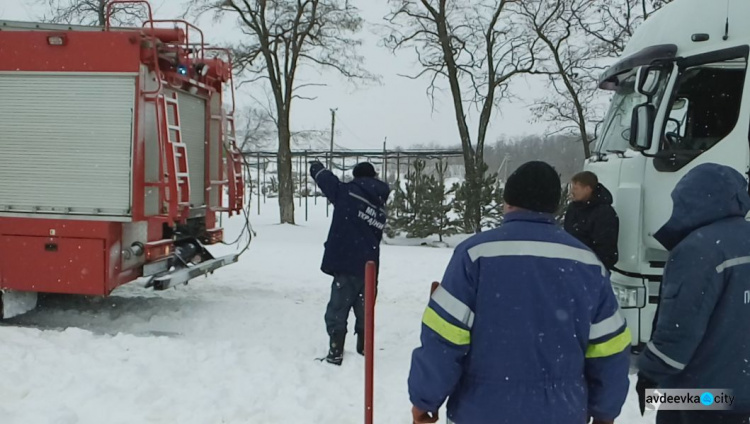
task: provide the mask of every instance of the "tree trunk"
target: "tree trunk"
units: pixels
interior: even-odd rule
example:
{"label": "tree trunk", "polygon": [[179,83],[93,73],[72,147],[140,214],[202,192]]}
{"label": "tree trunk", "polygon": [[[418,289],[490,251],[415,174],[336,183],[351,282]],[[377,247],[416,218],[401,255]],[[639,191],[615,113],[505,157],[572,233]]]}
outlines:
{"label": "tree trunk", "polygon": [[470,197],[466,208],[471,212],[469,215],[471,227],[475,233],[480,233],[482,230],[481,224],[483,207],[482,202],[483,163],[479,158],[476,158],[475,167],[472,177],[472,182],[470,186]]}
{"label": "tree trunk", "polygon": [[480,230],[478,224],[482,217],[476,217],[476,213],[481,207],[476,181],[477,159],[472,143],[464,109],[457,65],[454,57],[445,15],[445,3],[441,2],[440,16],[436,18],[437,27],[446,67],[448,79],[452,95],[453,105],[462,146],[465,169],[465,178],[467,189],[467,198],[466,213],[464,219],[464,224],[467,230],[476,232]]}
{"label": "tree trunk", "polygon": [[583,147],[585,159],[589,159],[591,155],[590,148],[590,142],[586,127],[586,116],[579,95],[565,71],[559,58],[559,53],[556,52],[555,55],[557,59],[559,68],[561,71],[561,76],[574,104],[581,140]]}
{"label": "tree trunk", "polygon": [[586,127],[585,116],[580,102],[576,96],[576,109],[580,119],[579,126],[580,133],[583,146],[585,159],[590,158],[591,154],[591,148],[590,146],[591,142],[588,135]]}
{"label": "tree trunk", "polygon": [[279,183],[279,197],[280,219],[280,224],[295,224],[294,213],[293,178],[291,146],[291,134],[288,117],[282,115],[279,119],[278,134],[279,145],[277,158],[278,164],[277,172]]}
{"label": "tree trunk", "polygon": [[99,0],[98,9],[98,14],[99,26],[105,26],[106,22],[106,17],[107,1],[105,0]]}
{"label": "tree trunk", "polygon": [[554,60],[557,67],[559,76],[561,77],[565,86],[573,101],[577,118],[577,123],[579,130],[584,151],[584,158],[589,159],[591,155],[590,148],[590,142],[586,127],[586,118],[582,103],[578,92],[574,86],[568,74],[559,50],[559,42],[557,47],[550,39],[539,30],[536,32],[552,51]]}

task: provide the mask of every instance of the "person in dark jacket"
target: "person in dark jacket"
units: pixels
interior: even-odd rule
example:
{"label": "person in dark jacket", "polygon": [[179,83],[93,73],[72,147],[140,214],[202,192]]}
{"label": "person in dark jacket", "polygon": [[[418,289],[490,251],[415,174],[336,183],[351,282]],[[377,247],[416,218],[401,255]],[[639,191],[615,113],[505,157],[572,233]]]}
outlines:
{"label": "person in dark jacket", "polygon": [[422,320],[421,346],[414,351],[408,383],[414,424],[437,422],[439,409],[446,399],[449,422],[460,424],[583,424],[592,417],[597,424],[613,423],[620,412],[628,391],[629,347],[632,339],[609,282],[609,274],[594,253],[556,224],[553,213],[557,210],[561,195],[560,179],[554,168],[543,162],[531,162],[521,166],[508,178],[504,193],[506,208],[504,223],[499,228],[473,236],[456,248],[440,285],[432,294]]}
{"label": "person in dark jacket", "polygon": [[364,288],[365,266],[368,261],[374,261],[379,265],[380,245],[386,221],[385,205],[391,189],[385,182],[378,180],[376,172],[372,164],[366,162],[356,165],[353,171],[353,180],[348,183],[343,183],[319,161],[313,161],[310,167],[310,173],[321,190],[334,207],[333,217],[325,247],[321,270],[325,273],[334,277],[330,299],[325,316],[327,331],[330,337],[329,351],[325,361],[338,365],[342,364],[348,316],[352,308],[356,316],[355,331],[357,338],[357,353],[364,354]]}
{"label": "person in dark jacket", "polygon": [[660,299],[651,340],[638,358],[639,378],[637,387],[643,411],[645,388],[682,389],[730,389],[735,397],[731,411],[658,411],[656,423],[660,424],[727,423],[747,423],[750,415],[750,260],[750,223],[744,219],[750,209],[750,198],[744,177],[734,169],[716,164],[702,164],[687,173],[672,192],[673,210],[671,218],[654,236],[670,253],[660,288]]}
{"label": "person in dark jacket", "polygon": [[613,269],[618,260],[618,250],[619,220],[617,214],[612,206],[613,200],[611,193],[598,180],[597,176],[591,172],[585,171],[575,175],[572,179],[571,190],[571,195],[573,199],[568,208],[565,215],[564,226],[565,230],[589,247],[599,258],[609,270]]}

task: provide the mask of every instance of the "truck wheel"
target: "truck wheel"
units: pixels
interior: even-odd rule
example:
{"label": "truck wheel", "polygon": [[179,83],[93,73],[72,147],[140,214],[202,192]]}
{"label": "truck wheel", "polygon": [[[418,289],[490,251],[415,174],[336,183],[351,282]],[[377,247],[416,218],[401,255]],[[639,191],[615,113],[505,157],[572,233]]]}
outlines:
{"label": "truck wheel", "polygon": [[24,292],[9,290],[3,290],[0,294],[0,309],[2,313],[2,319],[8,319],[28,312],[36,308],[38,296],[36,292]]}

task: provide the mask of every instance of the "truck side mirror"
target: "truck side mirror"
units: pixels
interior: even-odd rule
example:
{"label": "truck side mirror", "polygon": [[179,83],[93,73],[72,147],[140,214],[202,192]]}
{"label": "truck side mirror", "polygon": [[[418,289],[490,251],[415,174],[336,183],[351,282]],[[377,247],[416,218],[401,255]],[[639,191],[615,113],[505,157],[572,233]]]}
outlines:
{"label": "truck side mirror", "polygon": [[662,68],[654,66],[644,66],[637,69],[636,82],[636,91],[641,94],[649,98],[653,97],[657,93],[659,86],[659,81],[662,70]]}
{"label": "truck side mirror", "polygon": [[630,133],[630,144],[633,149],[641,152],[650,149],[651,145],[651,138],[653,134],[656,110],[653,104],[645,103],[635,107],[632,114]]}

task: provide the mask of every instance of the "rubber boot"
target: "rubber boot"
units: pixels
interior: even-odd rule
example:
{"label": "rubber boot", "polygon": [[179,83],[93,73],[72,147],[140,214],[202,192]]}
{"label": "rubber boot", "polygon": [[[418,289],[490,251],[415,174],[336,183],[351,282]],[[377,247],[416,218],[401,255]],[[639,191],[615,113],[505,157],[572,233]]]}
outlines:
{"label": "rubber boot", "polygon": [[343,356],[345,339],[346,334],[344,333],[342,334],[335,334],[331,335],[330,340],[329,352],[326,358],[326,362],[336,365],[341,365],[343,360]]}
{"label": "rubber boot", "polygon": [[365,342],[364,334],[360,332],[360,333],[357,334],[357,342],[356,347],[357,353],[363,356],[364,356]]}

